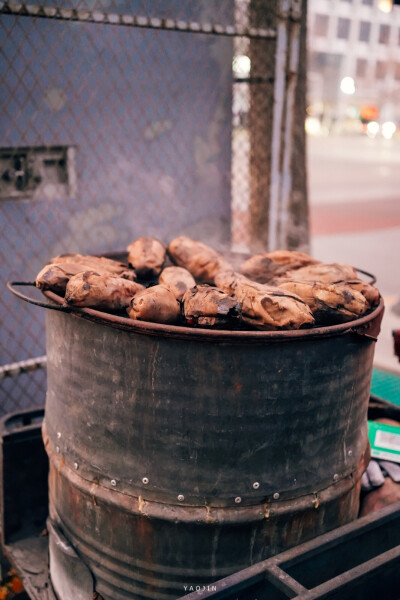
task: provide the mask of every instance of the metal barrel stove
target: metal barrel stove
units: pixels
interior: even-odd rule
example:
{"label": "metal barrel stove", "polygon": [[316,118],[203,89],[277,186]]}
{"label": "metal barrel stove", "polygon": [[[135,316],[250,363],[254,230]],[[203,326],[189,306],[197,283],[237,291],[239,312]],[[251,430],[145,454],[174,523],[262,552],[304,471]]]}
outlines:
{"label": "metal barrel stove", "polygon": [[[50,462],[50,567],[52,582],[59,600],[87,600],[90,589],[96,590],[105,600],[174,599],[352,520],[357,516],[361,475],[368,461],[367,414],[374,345],[383,313],[383,302],[371,314],[350,323],[302,331],[218,331],[143,323],[91,310],[49,310],[46,315],[48,387],[43,435]],[[48,291],[49,307],[63,309],[61,299]]]}

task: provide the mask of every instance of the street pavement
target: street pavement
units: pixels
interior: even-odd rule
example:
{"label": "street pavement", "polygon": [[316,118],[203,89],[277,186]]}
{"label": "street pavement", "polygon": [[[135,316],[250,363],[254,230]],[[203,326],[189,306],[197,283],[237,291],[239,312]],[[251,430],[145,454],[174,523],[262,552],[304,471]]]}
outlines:
{"label": "street pavement", "polygon": [[313,256],[326,262],[345,262],[375,275],[386,306],[381,332],[376,346],[374,363],[376,367],[400,375],[400,364],[393,351],[392,329],[400,329],[400,316],[392,309],[400,301],[400,140],[371,140],[366,137],[352,137],[340,137],[308,138],[308,167],[311,235],[311,252]]}

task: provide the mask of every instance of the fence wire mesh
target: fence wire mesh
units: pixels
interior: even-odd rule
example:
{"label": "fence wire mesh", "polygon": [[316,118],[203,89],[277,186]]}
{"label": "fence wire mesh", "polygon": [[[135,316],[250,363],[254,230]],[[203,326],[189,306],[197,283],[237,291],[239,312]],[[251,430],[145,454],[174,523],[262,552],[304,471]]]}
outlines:
{"label": "fence wire mesh", "polygon": [[[0,2],[1,145],[0,152],[0,266],[1,365],[45,355],[44,311],[14,298],[4,286],[9,279],[31,281],[51,257],[64,252],[99,253],[123,250],[136,236],[151,235],[165,242],[183,233],[222,249],[249,250],[251,232],[250,179],[253,135],[266,136],[273,103],[275,19],[270,0],[251,0],[252,13],[247,0],[205,0],[196,2],[177,0],[48,0],[35,4]],[[44,403],[45,396],[45,370],[2,378],[0,414]],[[255,67],[249,80],[248,56]]]}

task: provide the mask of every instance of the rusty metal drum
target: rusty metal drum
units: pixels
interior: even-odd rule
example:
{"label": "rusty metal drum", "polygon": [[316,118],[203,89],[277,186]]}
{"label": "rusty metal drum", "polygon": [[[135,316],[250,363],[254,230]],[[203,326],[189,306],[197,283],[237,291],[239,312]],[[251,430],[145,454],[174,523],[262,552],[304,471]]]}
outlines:
{"label": "rusty metal drum", "polygon": [[[211,331],[136,322],[86,309],[67,314],[53,310],[46,312],[48,376],[44,438],[50,461],[50,537],[58,532],[67,540],[93,577],[93,588],[107,600],[143,599],[173,599],[351,520],[357,516],[361,474],[368,460],[367,411],[374,346],[383,311],[383,303],[369,315],[352,323],[296,332]],[[60,600],[68,600],[64,579],[70,577],[54,543],[50,555],[53,584]]]}

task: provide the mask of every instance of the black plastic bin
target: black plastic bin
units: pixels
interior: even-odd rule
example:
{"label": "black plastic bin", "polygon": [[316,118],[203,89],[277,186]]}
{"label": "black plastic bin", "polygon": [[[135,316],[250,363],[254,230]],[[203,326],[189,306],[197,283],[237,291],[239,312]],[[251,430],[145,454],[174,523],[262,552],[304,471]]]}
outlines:
{"label": "black plastic bin", "polygon": [[376,512],[314,539],[207,586],[201,586],[182,597],[186,600],[284,600],[288,598],[299,600],[321,600],[325,599],[346,600],[400,600],[400,501]]}

